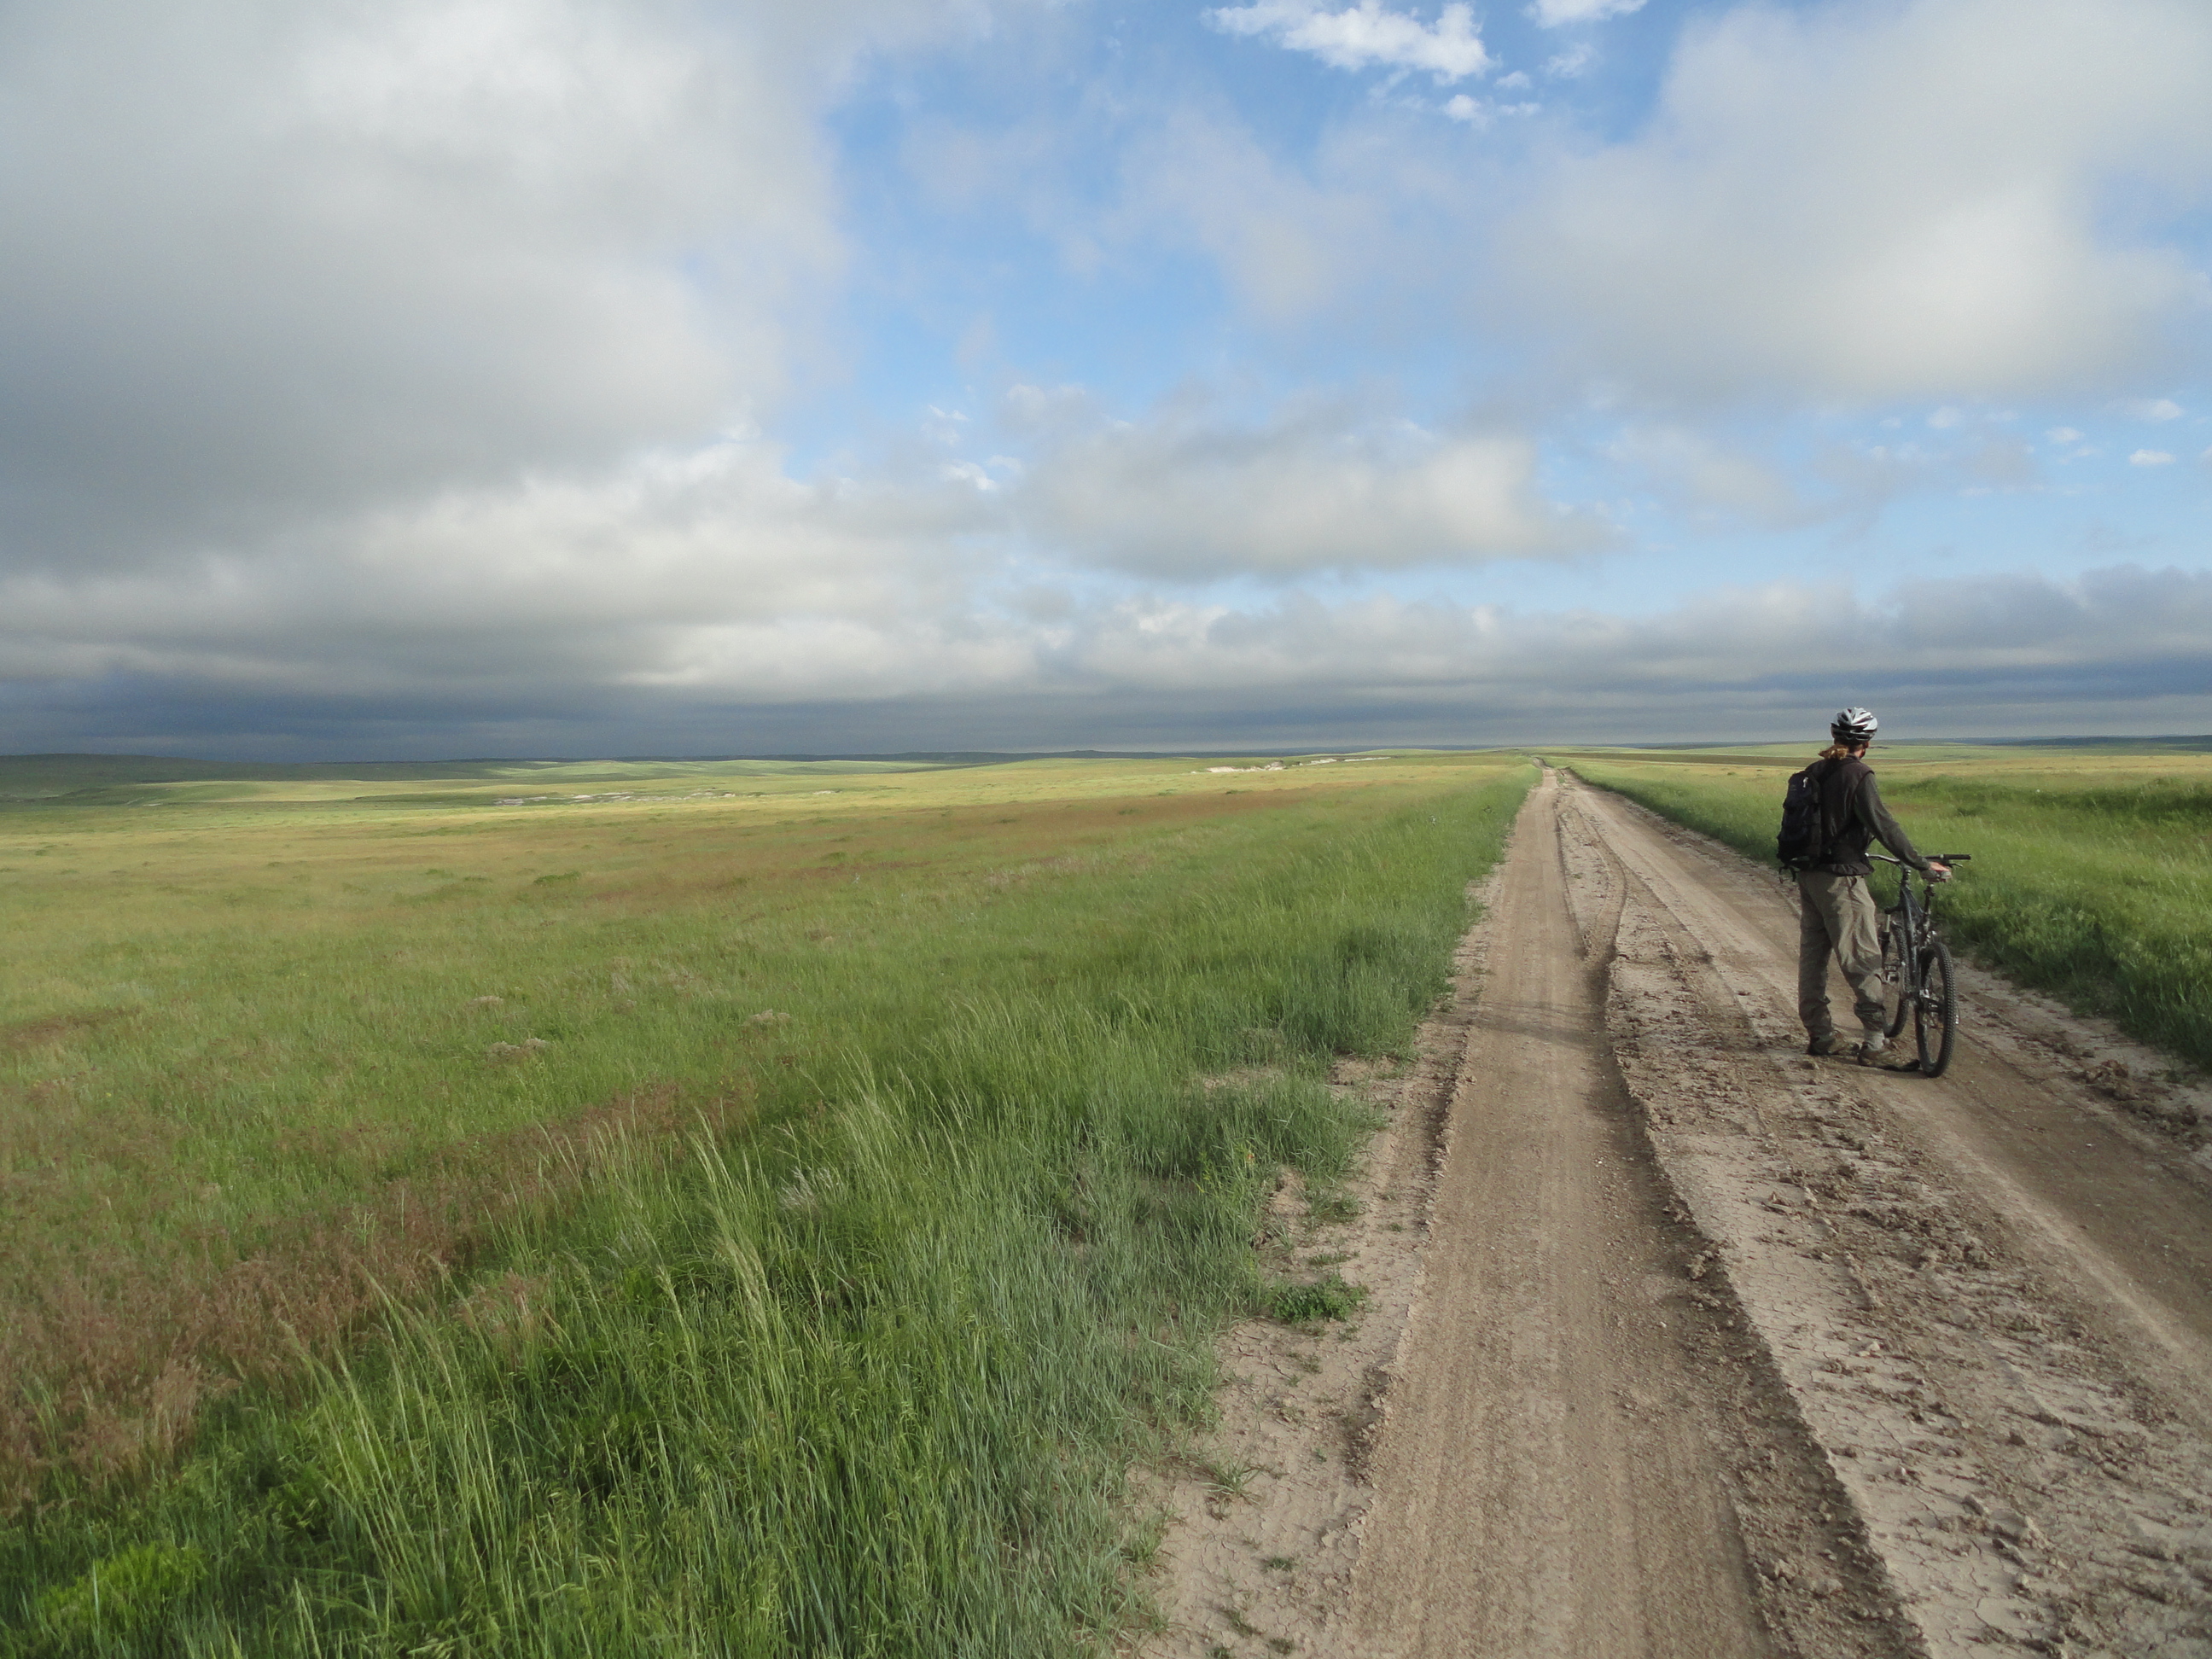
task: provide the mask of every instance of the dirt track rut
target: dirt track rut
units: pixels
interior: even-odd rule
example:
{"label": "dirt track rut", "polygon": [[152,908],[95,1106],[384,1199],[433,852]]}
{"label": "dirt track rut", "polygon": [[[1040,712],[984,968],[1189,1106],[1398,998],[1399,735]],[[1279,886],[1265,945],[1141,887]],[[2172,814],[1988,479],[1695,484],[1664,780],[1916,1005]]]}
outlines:
{"label": "dirt track rut", "polygon": [[1186,1483],[1165,1550],[1170,1630],[1148,1653],[1437,1656],[1983,1655],[2019,1651],[2212,1659],[2212,1173],[2188,1143],[2135,1123],[2082,1080],[2098,1037],[1980,975],[1969,975],[1961,1054],[1940,1082],[1803,1058],[1795,1015],[1793,895],[1739,857],[1614,798],[1549,773],[1523,812],[1449,1004],[1427,1028],[1423,1063],[1378,1100],[1391,1116],[1364,1188],[1365,1216],[1313,1235],[1376,1293],[1361,1325],[1330,1336],[1248,1326],[1232,1336],[1220,1447],[1253,1473],[1237,1497]]}

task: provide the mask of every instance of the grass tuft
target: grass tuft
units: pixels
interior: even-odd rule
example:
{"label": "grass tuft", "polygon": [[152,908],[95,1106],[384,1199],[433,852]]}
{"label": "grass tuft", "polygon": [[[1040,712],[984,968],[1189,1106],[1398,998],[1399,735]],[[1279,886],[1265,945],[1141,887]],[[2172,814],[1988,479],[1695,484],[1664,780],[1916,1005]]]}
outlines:
{"label": "grass tuft", "polygon": [[1368,1294],[1366,1287],[1349,1284],[1333,1273],[1318,1281],[1281,1285],[1270,1291],[1265,1302],[1269,1316],[1282,1323],[1298,1325],[1347,1319],[1363,1305]]}

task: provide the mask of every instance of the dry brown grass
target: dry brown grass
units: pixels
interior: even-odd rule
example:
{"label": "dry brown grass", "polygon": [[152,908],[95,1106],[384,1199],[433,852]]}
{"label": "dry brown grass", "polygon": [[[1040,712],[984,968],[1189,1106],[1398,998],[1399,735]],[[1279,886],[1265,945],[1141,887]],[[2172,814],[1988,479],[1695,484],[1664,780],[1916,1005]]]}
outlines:
{"label": "dry brown grass", "polygon": [[[162,1261],[119,1249],[49,1263],[49,1273],[18,1292],[0,1335],[0,1510],[15,1510],[58,1474],[102,1482],[159,1465],[186,1443],[202,1407],[243,1383],[280,1384],[306,1358],[331,1354],[383,1304],[434,1297],[511,1218],[545,1210],[617,1164],[669,1146],[680,1128],[726,1129],[744,1110],[739,1094],[689,1102],[672,1085],[614,1098],[564,1121],[444,1149],[417,1174],[392,1181],[344,1212],[283,1218],[264,1225],[246,1248],[222,1230],[184,1231]],[[459,1305],[462,1317],[509,1328],[526,1316],[527,1287],[503,1280],[479,1289]]]}

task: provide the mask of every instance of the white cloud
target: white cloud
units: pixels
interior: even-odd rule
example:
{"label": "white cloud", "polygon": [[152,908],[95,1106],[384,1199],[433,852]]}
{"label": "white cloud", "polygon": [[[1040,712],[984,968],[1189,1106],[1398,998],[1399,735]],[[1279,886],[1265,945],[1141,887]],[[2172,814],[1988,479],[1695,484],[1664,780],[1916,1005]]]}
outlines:
{"label": "white cloud", "polygon": [[1000,487],[998,482],[982,465],[970,460],[948,464],[940,469],[940,476],[948,481],[965,483],[980,492],[994,492]]}
{"label": "white cloud", "polygon": [[2154,422],[2160,422],[2178,418],[2187,411],[2172,399],[2160,398],[2132,401],[2120,405],[2121,412],[2135,419]]}
{"label": "white cloud", "polygon": [[1595,59],[1595,49],[1587,42],[1581,42],[1547,59],[1544,66],[1546,74],[1557,78],[1569,79],[1577,76]]}
{"label": "white cloud", "polygon": [[1549,506],[1534,486],[1534,446],[1516,434],[1433,434],[1407,427],[1359,424],[1333,408],[1296,412],[1260,426],[1235,425],[1200,411],[1170,412],[1142,426],[1110,426],[1079,439],[1034,465],[1016,503],[1025,526],[1043,545],[1069,549],[1087,560],[1147,574],[1197,580],[1231,574],[1289,574],[1324,568],[1377,568],[1558,555],[1602,544],[1611,538],[1603,524]]}
{"label": "white cloud", "polygon": [[1974,494],[2033,488],[2041,478],[2026,444],[1998,434],[1931,450],[1910,441],[1898,445],[1829,441],[1814,447],[1790,469],[1749,442],[1730,441],[1685,422],[1630,423],[1601,453],[1655,494],[1668,510],[1700,532],[1784,531],[1826,522],[1860,531],[1872,527],[1884,510],[1901,496],[1941,489]]}
{"label": "white cloud", "polygon": [[695,453],[656,453],[596,475],[536,477],[518,487],[468,489],[196,561],[125,573],[20,573],[0,579],[0,682],[57,676],[178,677],[248,690],[441,700],[459,707],[550,685],[570,704],[604,702],[623,686],[679,686],[768,699],[982,685],[1006,672],[997,647],[965,627],[977,558],[963,543],[1006,522],[971,473],[897,488],[836,478],[804,485],[784,477],[775,448],[735,438]]}
{"label": "white cloud", "polygon": [[[2183,349],[2203,283],[2174,249],[2113,228],[2187,210],[2212,192],[2212,10],[2184,0],[1905,0],[1887,8],[1742,8],[1690,28],[1672,64],[1657,117],[1631,140],[1560,160],[1507,236],[1507,265],[1529,305],[1558,327],[1592,371],[1672,395],[1795,394],[1842,400],[1990,398],[2108,387]],[[2108,220],[2101,209],[2121,189],[2130,211]]]}
{"label": "white cloud", "polygon": [[1440,235],[1433,197],[1452,185],[1421,159],[1395,151],[1379,155],[1354,137],[1325,145],[1307,167],[1285,165],[1249,131],[1185,111],[1164,120],[1127,152],[1127,173],[1135,199],[1130,218],[1163,225],[1212,256],[1242,301],[1263,321],[1274,325],[1300,321],[1338,306],[1367,283],[1425,269],[1435,257],[1422,241]]}
{"label": "white cloud", "polygon": [[1946,429],[1958,426],[1964,418],[1960,410],[1954,406],[1943,406],[1930,413],[1925,423],[1933,429]]}
{"label": "white cloud", "polygon": [[1828,508],[1807,499],[1782,472],[1764,460],[1730,448],[1689,428],[1677,427],[1631,428],[1610,450],[1608,457],[1641,473],[1653,488],[1697,520],[1710,526],[1748,524],[1768,529],[1787,528],[1827,517]]}
{"label": "white cloud", "polygon": [[1209,26],[1229,34],[1271,37],[1284,48],[1310,53],[1334,68],[1354,70],[1376,66],[1429,72],[1442,84],[1486,73],[1493,63],[1475,28],[1472,9],[1466,3],[1447,3],[1432,25],[1370,0],[1334,13],[1305,0],[1258,0],[1249,6],[1213,9],[1203,14]]}
{"label": "white cloud", "polygon": [[1645,0],[1537,0],[1528,13],[1545,27],[1600,21],[1638,11]]}
{"label": "white cloud", "polygon": [[2063,446],[2076,443],[2081,441],[2085,434],[2078,429],[2062,426],[2050,430],[2045,434],[2047,440],[2053,444]]}
{"label": "white cloud", "polygon": [[2167,452],[2150,450],[2146,448],[2133,452],[2129,458],[2131,465],[2150,467],[2171,465],[2176,460],[2174,455]]}
{"label": "white cloud", "polygon": [[11,334],[0,390],[0,544],[14,561],[125,565],[540,467],[592,466],[637,448],[690,441],[776,398],[846,258],[832,170],[817,119],[854,54],[877,40],[948,27],[924,0],[877,0],[699,30],[681,7],[575,0],[411,0],[340,7],[290,0],[170,11],[108,0],[11,7],[0,64],[0,305]]}
{"label": "white cloud", "polygon": [[1444,104],[1443,112],[1449,118],[1472,125],[1479,131],[1487,131],[1500,116],[1521,116],[1536,113],[1541,109],[1539,104],[1528,101],[1504,105],[1494,100],[1476,99],[1465,94],[1456,94]]}

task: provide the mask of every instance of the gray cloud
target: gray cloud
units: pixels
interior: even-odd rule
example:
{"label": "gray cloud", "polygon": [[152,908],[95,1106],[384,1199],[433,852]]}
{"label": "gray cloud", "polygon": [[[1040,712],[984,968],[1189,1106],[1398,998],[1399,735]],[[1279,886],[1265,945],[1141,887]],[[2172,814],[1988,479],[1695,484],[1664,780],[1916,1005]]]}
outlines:
{"label": "gray cloud", "polygon": [[[542,629],[486,627],[481,662],[433,639],[424,660],[386,678],[354,678],[311,652],[272,655],[262,617],[228,637],[206,624],[188,638],[144,639],[143,655],[53,661],[40,677],[0,681],[0,708],[32,748],[67,747],[96,733],[100,746],[263,756],[851,750],[927,747],[1449,743],[1777,738],[1811,732],[1837,705],[1869,703],[1899,736],[2212,730],[2212,574],[2124,565],[2068,585],[2026,577],[1913,583],[1869,605],[1841,591],[1789,583],[1708,595],[1642,620],[1581,611],[1535,614],[1382,598],[1333,603],[1298,592],[1261,609],[1152,597],[1002,606],[975,592],[966,603],[902,614],[895,602],[732,622],[704,599],[692,633],[665,623],[612,637],[660,655],[529,660]],[[374,642],[363,661],[391,673],[398,637]]]}

